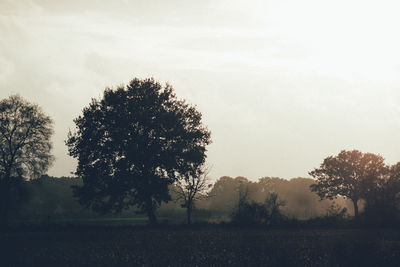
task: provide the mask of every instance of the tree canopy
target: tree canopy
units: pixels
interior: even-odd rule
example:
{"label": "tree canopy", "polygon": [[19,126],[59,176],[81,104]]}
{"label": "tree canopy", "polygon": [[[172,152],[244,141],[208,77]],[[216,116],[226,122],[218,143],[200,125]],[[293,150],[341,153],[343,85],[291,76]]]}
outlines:
{"label": "tree canopy", "polygon": [[8,98],[0,101],[0,177],[1,217],[3,221],[7,220],[8,213],[14,200],[22,197],[20,193],[21,182],[26,179],[37,178],[46,171],[53,161],[53,157],[50,153],[52,146],[50,139],[53,133],[53,126],[51,118],[45,114],[38,105],[29,103],[18,95],[13,95]]}
{"label": "tree canopy", "polygon": [[338,196],[342,196],[350,199],[353,201],[355,217],[358,217],[358,200],[363,199],[370,203],[376,193],[377,185],[384,180],[388,170],[385,164],[382,156],[370,153],[363,153],[357,150],[348,151],[343,150],[336,156],[330,156],[324,159],[320,167],[310,172],[310,175],[317,179],[317,183],[310,186],[311,190],[315,192],[322,198],[327,198],[332,199]]}
{"label": "tree canopy", "polygon": [[115,89],[105,89],[102,99],[93,99],[89,105],[83,109],[83,114],[74,120],[76,127],[76,132],[70,132],[66,142],[69,148],[69,154],[78,159],[78,164],[76,174],[83,179],[83,187],[75,187],[75,193],[83,204],[103,213],[110,212],[119,212],[123,209],[133,205],[138,206],[142,212],[147,214],[151,222],[156,222],[155,211],[162,201],[169,201],[168,185],[172,184],[179,175],[187,172],[204,163],[206,156],[206,145],[211,144],[210,133],[203,125],[201,113],[195,107],[177,98],[172,87],[167,84],[163,86],[152,79],[134,79],[126,86],[121,86]]}

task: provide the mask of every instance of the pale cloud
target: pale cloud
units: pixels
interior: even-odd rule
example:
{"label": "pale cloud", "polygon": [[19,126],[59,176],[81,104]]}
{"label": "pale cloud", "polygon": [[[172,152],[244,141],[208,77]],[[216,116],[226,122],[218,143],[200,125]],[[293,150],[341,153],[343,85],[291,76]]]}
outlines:
{"label": "pale cloud", "polygon": [[263,176],[280,176],[285,177],[304,176],[325,157],[346,149],[354,148],[382,154],[392,163],[400,160],[400,153],[395,144],[400,126],[399,87],[400,38],[396,33],[400,20],[396,13],[398,3],[391,1],[381,1],[378,5],[371,1],[337,1],[329,3],[315,0],[245,1],[210,0],[204,1],[175,0],[171,1],[98,1],[2,0],[0,7],[0,99],[16,92],[42,106],[55,120],[54,152],[57,160],[49,174],[67,175],[74,170],[75,162],[68,156],[64,142],[68,129],[73,127],[73,121],[92,97],[100,97],[104,88],[129,82],[131,78],[152,76],[162,82],[170,82],[175,88],[178,95],[197,105],[212,133],[213,143],[209,148],[208,159],[213,168],[212,174],[214,178],[224,175],[242,175],[254,179]]}

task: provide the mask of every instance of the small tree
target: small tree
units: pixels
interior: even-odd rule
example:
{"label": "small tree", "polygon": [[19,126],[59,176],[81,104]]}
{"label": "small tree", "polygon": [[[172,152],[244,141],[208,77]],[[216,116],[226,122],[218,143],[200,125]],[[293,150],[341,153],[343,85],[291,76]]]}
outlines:
{"label": "small tree", "polygon": [[253,220],[255,216],[248,216],[248,213],[254,213],[254,210],[251,209],[249,199],[249,191],[248,184],[246,184],[246,180],[239,180],[239,184],[235,190],[236,191],[238,192],[237,199],[237,203],[233,210],[231,214],[231,219],[234,223],[245,224],[249,224],[253,223]]}
{"label": "small tree", "polygon": [[237,189],[238,193],[237,212],[238,215],[236,215],[240,218],[244,217],[243,215],[243,211],[245,210],[249,203],[249,188],[247,183],[246,185],[244,181],[240,181]]}
{"label": "small tree", "polygon": [[25,197],[21,195],[22,185],[22,181],[40,177],[41,174],[45,173],[53,161],[53,157],[50,153],[52,146],[50,139],[53,133],[52,122],[51,118],[45,114],[38,105],[29,103],[18,95],[14,95],[0,101],[0,204],[0,213],[2,224],[7,222],[9,213],[13,203],[16,204]]}
{"label": "small tree", "polygon": [[212,184],[209,184],[209,169],[205,168],[202,164],[201,166],[197,167],[192,171],[181,177],[175,182],[176,190],[175,190],[179,200],[183,201],[182,207],[186,209],[187,220],[187,224],[191,224],[191,217],[193,210],[195,207],[195,201],[208,197],[207,190],[212,187]]}
{"label": "small tree", "polygon": [[377,184],[382,181],[387,173],[387,169],[383,157],[370,153],[362,153],[358,150],[348,151],[343,150],[336,156],[327,157],[323,162],[319,168],[313,170],[309,174],[317,179],[317,183],[310,186],[312,191],[317,193],[322,199],[325,198],[331,199],[335,198],[339,195],[352,200],[354,207],[354,215],[358,219],[358,200],[365,199],[368,205],[372,202],[376,193]]}
{"label": "small tree", "polygon": [[274,225],[275,225],[281,220],[283,216],[279,208],[285,206],[285,201],[279,200],[278,199],[278,194],[274,192],[273,192],[269,194],[265,200],[265,208],[266,208],[269,219],[269,224]]}
{"label": "small tree", "polygon": [[106,89],[102,99],[95,99],[83,110],[83,114],[74,120],[76,127],[76,132],[70,133],[66,142],[68,146],[70,155],[78,159],[78,164],[76,174],[83,179],[83,186],[74,188],[74,193],[80,199],[80,203],[92,208],[99,213],[119,212],[133,205],[138,206],[142,213],[146,213],[151,223],[156,223],[155,211],[162,201],[166,202],[170,200],[168,188],[177,178],[179,174],[187,173],[193,166],[202,164],[205,160],[206,145],[210,143],[210,132],[202,125],[201,114],[195,107],[177,99],[172,87],[168,83],[165,87],[151,79],[134,79],[125,87],[119,87],[115,89]]}

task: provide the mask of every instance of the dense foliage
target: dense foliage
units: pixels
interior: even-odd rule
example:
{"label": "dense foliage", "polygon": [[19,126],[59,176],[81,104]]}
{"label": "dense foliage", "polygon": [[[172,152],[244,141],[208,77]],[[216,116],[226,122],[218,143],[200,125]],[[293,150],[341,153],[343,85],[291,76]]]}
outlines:
{"label": "dense foliage", "polygon": [[367,206],[371,203],[377,194],[378,187],[385,179],[388,169],[384,162],[384,157],[370,153],[363,153],[357,150],[348,151],[343,150],[336,156],[326,157],[320,167],[310,172],[310,175],[317,179],[317,183],[311,186],[312,191],[316,192],[322,198],[327,198],[332,199],[338,196],[342,196],[350,199],[353,201],[355,216],[358,217],[358,201],[362,199],[366,200]]}
{"label": "dense foliage", "polygon": [[163,86],[152,79],[139,80],[134,78],[126,87],[119,87],[115,89],[106,89],[102,99],[93,99],[89,106],[84,109],[82,115],[75,119],[76,131],[69,134],[67,142],[70,155],[78,159],[78,164],[76,175],[83,178],[83,186],[75,188],[75,193],[83,204],[103,213],[111,211],[119,212],[131,206],[138,206],[142,212],[146,213],[152,223],[156,221],[155,211],[160,204],[170,200],[168,186],[177,179],[179,174],[187,174],[205,162],[206,145],[210,143],[210,132],[202,125],[201,114],[195,107],[178,99],[170,85]]}
{"label": "dense foliage", "polygon": [[52,162],[53,157],[50,153],[52,146],[50,139],[53,133],[53,127],[51,118],[43,112],[39,106],[28,102],[16,94],[0,101],[0,219],[2,223],[6,223],[10,213],[16,205],[21,203],[27,196],[24,186],[24,180],[36,178],[47,171]]}
{"label": "dense foliage", "polygon": [[369,223],[383,225],[395,225],[399,218],[399,205],[398,201],[400,190],[400,163],[390,166],[386,165],[382,156],[370,153],[363,153],[357,150],[347,151],[343,150],[336,156],[326,157],[320,167],[309,173],[318,180],[311,187],[312,191],[316,192],[321,198],[327,198],[332,199],[341,196],[352,200],[356,219],[358,219],[358,202],[362,200],[365,204],[363,215],[364,222]]}

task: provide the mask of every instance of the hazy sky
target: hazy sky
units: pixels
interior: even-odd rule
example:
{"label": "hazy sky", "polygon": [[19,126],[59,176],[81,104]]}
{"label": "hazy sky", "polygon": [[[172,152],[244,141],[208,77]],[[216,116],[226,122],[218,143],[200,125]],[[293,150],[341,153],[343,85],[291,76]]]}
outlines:
{"label": "hazy sky", "polygon": [[16,93],[28,100],[39,104],[55,120],[54,153],[57,160],[48,173],[55,176],[68,175],[75,169],[75,161],[68,156],[64,142],[69,128],[73,128],[73,120],[89,102],[92,97],[100,97],[105,87],[127,83],[133,78],[153,77],[158,81],[171,83],[179,96],[196,105],[203,114],[204,122],[212,132],[213,144],[208,147],[208,163],[213,166],[211,176],[215,179],[223,175],[248,177],[253,180],[264,176],[295,177],[308,177],[308,171],[319,165],[325,157],[336,154],[342,149],[358,149],[364,152],[381,153],[390,164],[400,161],[400,19],[398,1],[338,0],[334,1],[312,0],[246,0],[158,0],[92,0],[88,1],[68,0],[0,0],[0,99]]}

